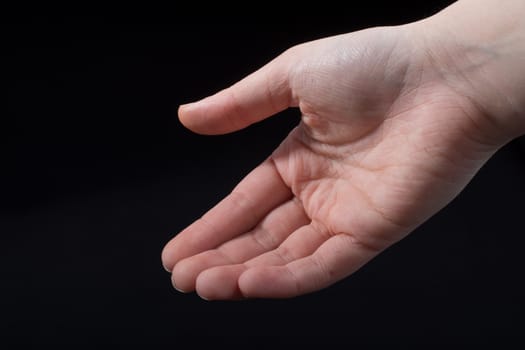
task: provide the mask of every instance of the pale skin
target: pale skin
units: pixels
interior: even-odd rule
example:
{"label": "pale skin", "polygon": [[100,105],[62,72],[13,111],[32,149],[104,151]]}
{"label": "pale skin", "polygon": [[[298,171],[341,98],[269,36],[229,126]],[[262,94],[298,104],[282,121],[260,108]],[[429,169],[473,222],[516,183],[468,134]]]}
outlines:
{"label": "pale skin", "polygon": [[290,107],[297,107],[302,115],[301,122],[266,160],[243,179],[227,197],[170,241],[162,253],[163,265],[171,274],[174,287],[183,292],[195,291],[204,299],[286,298],[317,291],[347,277],[388,247],[401,239],[450,202],[499,148],[517,136],[525,134],[525,15],[525,2],[521,0],[462,0],[430,18],[403,26],[374,28],[301,44],[288,50],[259,70],[232,86],[203,100],[179,107],[179,118],[185,126],[200,134],[221,134],[241,129]]}

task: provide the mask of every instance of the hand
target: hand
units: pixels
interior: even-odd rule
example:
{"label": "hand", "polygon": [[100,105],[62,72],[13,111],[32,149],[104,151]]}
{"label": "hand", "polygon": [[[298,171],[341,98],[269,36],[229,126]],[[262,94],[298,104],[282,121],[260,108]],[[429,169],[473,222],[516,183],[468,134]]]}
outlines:
{"label": "hand", "polygon": [[206,134],[225,133],[240,129],[289,107],[298,107],[302,117],[300,123],[266,161],[250,173],[224,200],[170,241],[164,249],[162,257],[165,268],[171,271],[174,287],[185,292],[196,290],[201,297],[208,299],[229,299],[259,297],[290,297],[319,290],[347,277],[383,250],[401,239],[454,198],[489,157],[508,140],[503,135],[491,130],[492,120],[464,89],[468,84],[459,73],[451,80],[443,72],[444,61],[433,55],[421,37],[419,24],[394,27],[375,28],[307,43],[292,48],[256,72],[229,88],[196,103],[181,106],[179,113],[181,122],[195,132]]}

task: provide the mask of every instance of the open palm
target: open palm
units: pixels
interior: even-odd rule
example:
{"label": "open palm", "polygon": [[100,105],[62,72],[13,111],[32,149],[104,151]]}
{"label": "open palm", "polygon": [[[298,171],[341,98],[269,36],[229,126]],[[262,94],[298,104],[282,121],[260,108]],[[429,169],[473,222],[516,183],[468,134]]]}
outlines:
{"label": "open palm", "polygon": [[240,129],[289,107],[299,107],[302,118],[300,123],[267,160],[249,174],[225,199],[168,243],[163,252],[163,264],[172,274],[172,280],[178,290],[196,291],[206,299],[230,299],[246,297],[289,297],[319,290],[349,275],[386,248],[402,238],[454,198],[496,149],[480,127],[483,118],[472,102],[438,69],[434,57],[414,43],[413,29],[404,26],[372,29],[310,42],[290,49],[261,69],[233,86],[199,102],[180,107],[180,120],[189,128],[203,134],[224,133]]}

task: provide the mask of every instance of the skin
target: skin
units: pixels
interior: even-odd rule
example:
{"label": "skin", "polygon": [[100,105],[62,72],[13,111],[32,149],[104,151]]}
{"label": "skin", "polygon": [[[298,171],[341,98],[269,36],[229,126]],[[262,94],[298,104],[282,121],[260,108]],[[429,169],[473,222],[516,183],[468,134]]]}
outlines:
{"label": "skin", "polygon": [[171,274],[174,287],[183,292],[195,291],[204,299],[277,298],[292,297],[325,288],[350,275],[385,249],[401,239],[450,202],[464,187],[480,168],[501,146],[525,132],[525,74],[515,74],[525,67],[525,26],[522,19],[525,14],[525,4],[522,0],[483,1],[463,0],[427,19],[401,26],[373,28],[301,44],[290,49],[256,72],[234,85],[208,98],[179,107],[179,118],[185,126],[200,134],[219,134],[238,130],[290,107],[298,107],[302,116],[300,123],[271,155],[236,186],[232,193],[169,242],[162,253],[163,265]]}

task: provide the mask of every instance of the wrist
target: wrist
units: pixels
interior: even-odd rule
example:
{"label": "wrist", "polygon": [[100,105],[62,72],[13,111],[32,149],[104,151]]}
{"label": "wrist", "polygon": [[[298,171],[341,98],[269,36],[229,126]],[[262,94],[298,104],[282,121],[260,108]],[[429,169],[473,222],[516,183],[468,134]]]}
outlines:
{"label": "wrist", "polygon": [[436,73],[437,79],[442,79],[458,93],[468,99],[476,110],[476,122],[498,143],[502,144],[525,133],[525,23],[523,19],[525,15],[525,2],[521,0],[460,0],[437,14],[424,20],[414,23],[415,31],[421,41],[422,53],[426,61],[426,66],[431,66]]}

